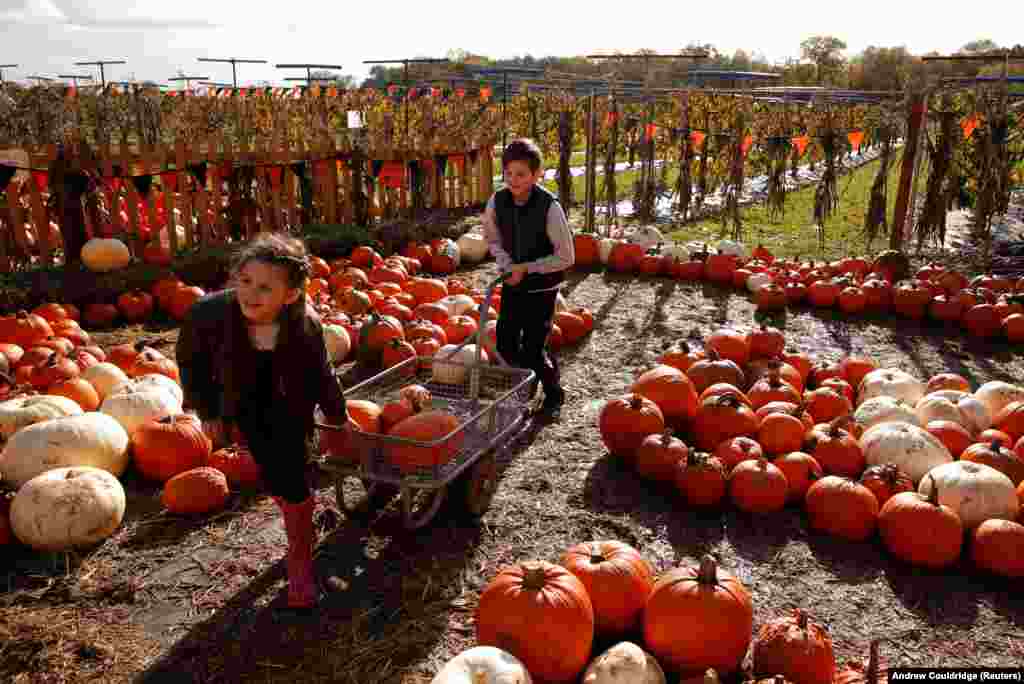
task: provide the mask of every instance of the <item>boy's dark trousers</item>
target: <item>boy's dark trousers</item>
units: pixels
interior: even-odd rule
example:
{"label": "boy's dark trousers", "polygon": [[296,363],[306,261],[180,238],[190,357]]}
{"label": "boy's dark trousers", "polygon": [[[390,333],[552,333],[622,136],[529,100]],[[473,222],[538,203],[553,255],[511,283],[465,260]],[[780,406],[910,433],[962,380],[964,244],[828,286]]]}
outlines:
{"label": "boy's dark trousers", "polygon": [[555,359],[545,348],[550,333],[558,290],[535,292],[517,292],[507,287],[503,289],[496,333],[497,351],[510,366],[530,369],[534,371],[548,397],[556,395],[560,390],[559,368]]}

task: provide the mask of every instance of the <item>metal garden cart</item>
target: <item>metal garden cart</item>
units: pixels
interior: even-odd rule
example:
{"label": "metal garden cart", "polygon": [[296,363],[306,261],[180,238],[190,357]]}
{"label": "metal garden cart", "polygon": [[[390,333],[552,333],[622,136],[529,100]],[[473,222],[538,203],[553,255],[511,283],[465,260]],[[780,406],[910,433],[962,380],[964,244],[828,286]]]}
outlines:
{"label": "metal garden cart", "polygon": [[[478,331],[443,358],[411,358],[345,390],[346,400],[367,399],[380,405],[398,399],[400,389],[417,383],[432,392],[432,409],[448,411],[458,419],[457,428],[433,442],[420,442],[387,435],[352,431],[345,452],[355,458],[346,460],[320,456],[319,467],[333,477],[338,506],[346,512],[388,504],[396,491],[400,493],[403,522],[407,529],[419,529],[433,520],[447,499],[449,507],[479,518],[488,508],[496,491],[498,476],[497,449],[502,449],[524,421],[528,411],[529,393],[536,375],[532,370],[509,367],[496,351],[489,352],[497,363],[488,363],[481,358],[492,296],[504,276],[490,283],[480,307]],[[345,498],[346,478],[358,478],[366,491],[365,501],[355,508]],[[393,462],[392,455],[400,451],[404,454],[414,453],[416,462],[430,464],[401,468]],[[476,344],[475,361],[463,364],[451,358],[469,343]],[[319,431],[339,431],[341,427],[317,422]]]}

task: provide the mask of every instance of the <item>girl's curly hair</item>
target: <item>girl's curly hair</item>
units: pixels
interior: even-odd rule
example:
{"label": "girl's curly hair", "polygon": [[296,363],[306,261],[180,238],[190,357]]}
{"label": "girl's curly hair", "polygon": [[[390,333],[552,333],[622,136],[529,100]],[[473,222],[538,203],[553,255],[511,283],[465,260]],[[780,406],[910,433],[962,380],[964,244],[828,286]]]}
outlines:
{"label": "girl's curly hair", "polygon": [[241,251],[236,259],[232,274],[236,275],[249,261],[257,261],[282,266],[287,270],[289,288],[304,288],[311,273],[311,266],[305,244],[299,239],[280,233],[263,232],[255,236]]}

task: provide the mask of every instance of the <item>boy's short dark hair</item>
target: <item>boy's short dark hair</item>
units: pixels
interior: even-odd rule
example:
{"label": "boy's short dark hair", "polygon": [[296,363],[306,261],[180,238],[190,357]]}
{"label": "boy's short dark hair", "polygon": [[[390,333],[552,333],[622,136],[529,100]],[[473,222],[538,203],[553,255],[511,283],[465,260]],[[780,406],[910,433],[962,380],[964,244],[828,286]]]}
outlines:
{"label": "boy's short dark hair", "polygon": [[519,138],[509,143],[505,148],[502,155],[502,169],[506,168],[512,161],[522,161],[527,163],[532,172],[536,172],[541,166],[543,161],[542,154],[538,146],[532,139],[526,138]]}

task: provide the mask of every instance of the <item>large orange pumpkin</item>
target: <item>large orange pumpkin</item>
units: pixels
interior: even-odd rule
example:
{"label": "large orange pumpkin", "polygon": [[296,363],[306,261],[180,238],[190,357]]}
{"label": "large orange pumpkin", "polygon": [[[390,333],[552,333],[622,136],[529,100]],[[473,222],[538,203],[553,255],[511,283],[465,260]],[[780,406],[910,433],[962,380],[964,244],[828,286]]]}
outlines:
{"label": "large orange pumpkin", "polygon": [[599,262],[599,243],[597,238],[591,234],[587,234],[577,233],[574,238],[575,267],[581,269],[592,267]]}
{"label": "large orange pumpkin", "polygon": [[462,446],[465,432],[458,430],[459,420],[451,414],[440,410],[432,410],[415,414],[403,420],[390,429],[389,436],[428,444],[389,444],[387,450],[390,460],[404,472],[417,469],[444,465],[452,460]]}
{"label": "large orange pumpkin", "polygon": [[811,528],[831,534],[850,541],[866,541],[875,531],[879,509],[878,501],[874,494],[862,484],[850,479],[829,475],[811,485],[805,497],[805,507]]}
{"label": "large orange pumpkin", "polygon": [[878,529],[883,543],[890,553],[910,564],[933,568],[946,567],[956,562],[960,556],[963,539],[963,525],[956,511],[938,502],[938,488],[932,487],[929,498],[914,491],[901,492],[887,500],[878,513]]}
{"label": "large orange pumpkin", "polygon": [[685,567],[671,570],[658,578],[647,601],[643,619],[643,641],[660,663],[675,672],[701,672],[711,667],[721,673],[731,673],[738,669],[749,647],[753,622],[752,598],[745,586],[729,573],[718,569],[715,560],[705,555],[699,568]]}
{"label": "large orange pumpkin", "polygon": [[755,460],[747,460],[737,464],[729,474],[728,483],[730,497],[737,508],[748,513],[768,513],[781,510],[786,504],[789,493],[788,482],[783,472],[776,466],[762,458]]}
{"label": "large orange pumpkin", "polygon": [[588,663],[594,638],[595,619],[593,605],[584,584],[566,568],[542,561],[536,561],[503,568],[481,593],[476,613],[477,644],[502,649],[519,659],[534,678],[543,682],[564,683],[574,682]]}
{"label": "large orange pumpkin", "polygon": [[990,519],[981,523],[972,533],[971,546],[971,558],[976,568],[1004,577],[1016,579],[1024,577],[1024,525],[1012,521],[997,519]]}
{"label": "large orange pumpkin", "polygon": [[190,414],[179,414],[155,420],[147,421],[137,428],[132,437],[133,459],[138,471],[147,479],[163,482],[183,472],[206,465],[211,452],[211,440],[206,436],[198,419]]}
{"label": "large orange pumpkin", "polygon": [[203,514],[222,509],[228,501],[230,493],[225,475],[215,468],[204,466],[186,471],[175,476],[166,482],[161,499],[162,503],[169,512],[177,514]]}
{"label": "large orange pumpkin", "polygon": [[757,433],[760,421],[751,409],[734,395],[725,394],[714,397],[709,397],[700,403],[691,430],[695,444],[702,451],[712,451],[721,443],[734,437],[743,436],[754,437]]}
{"label": "large orange pumpkin", "polygon": [[694,418],[697,410],[698,396],[693,383],[682,371],[667,365],[659,365],[641,374],[633,384],[630,391],[645,397],[657,404],[667,422],[672,425],[680,425]]}
{"label": "large orange pumpkin", "polygon": [[596,634],[614,636],[629,631],[638,626],[645,605],[653,587],[654,575],[653,569],[635,548],[618,541],[596,541],[577,544],[566,551],[559,562],[580,580],[586,589],[593,605]]}
{"label": "large orange pumpkin", "polygon": [[602,409],[599,418],[599,429],[603,443],[612,454],[631,457],[646,437],[651,434],[661,434],[665,428],[664,416],[657,404],[643,396],[631,393],[608,401]]}
{"label": "large orange pumpkin", "polygon": [[804,611],[797,609],[789,616],[775,619],[763,624],[754,643],[753,655],[755,675],[760,676],[781,675],[794,684],[832,684],[835,672],[835,661],[831,637],[823,626],[811,621]]}

